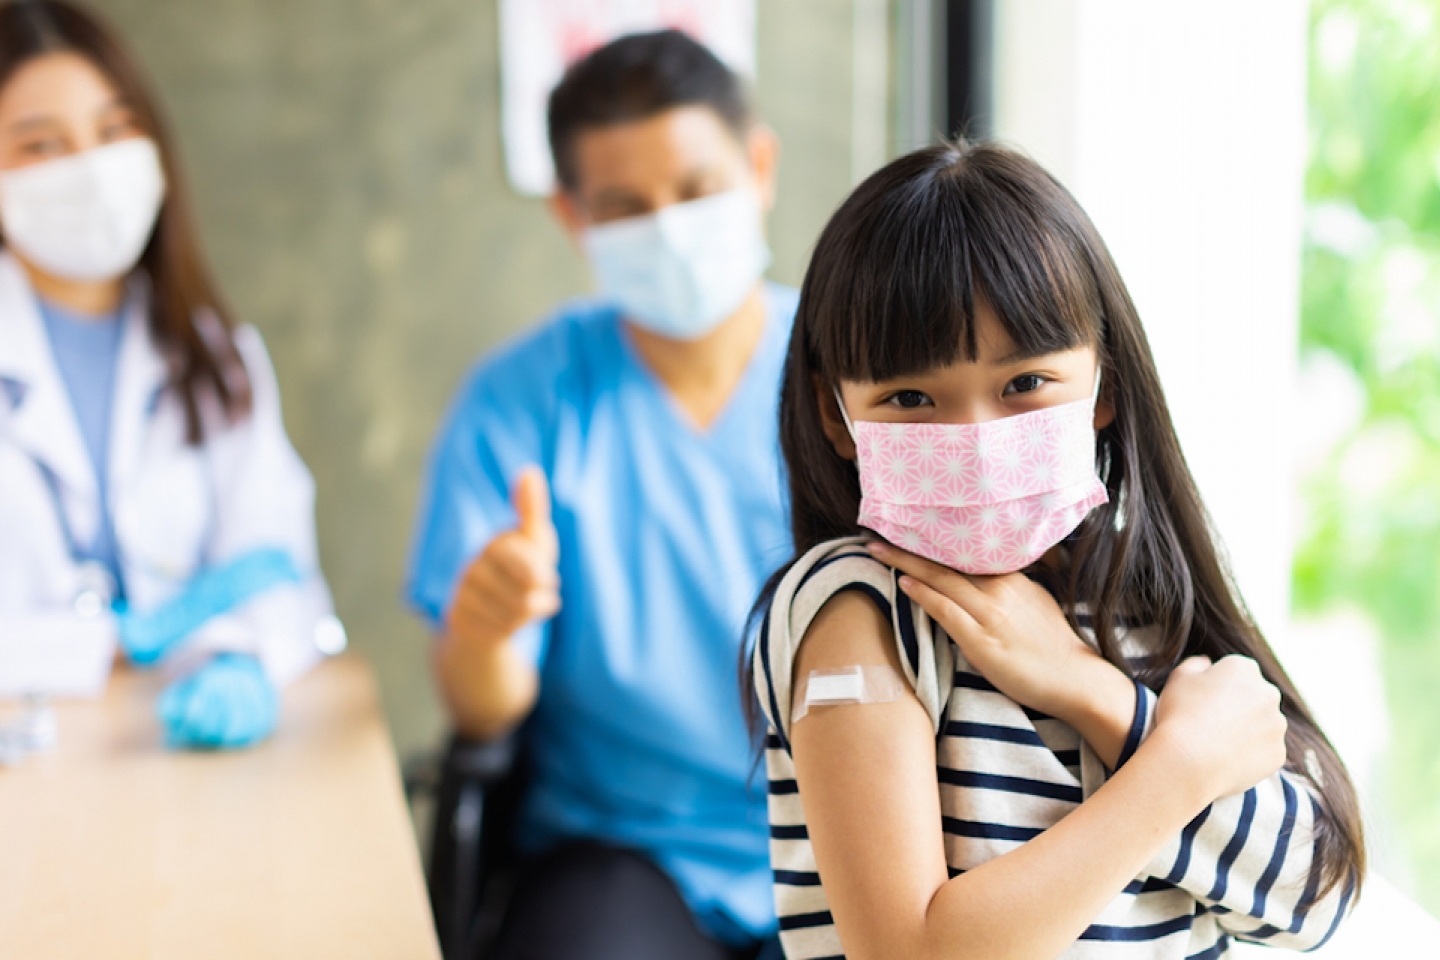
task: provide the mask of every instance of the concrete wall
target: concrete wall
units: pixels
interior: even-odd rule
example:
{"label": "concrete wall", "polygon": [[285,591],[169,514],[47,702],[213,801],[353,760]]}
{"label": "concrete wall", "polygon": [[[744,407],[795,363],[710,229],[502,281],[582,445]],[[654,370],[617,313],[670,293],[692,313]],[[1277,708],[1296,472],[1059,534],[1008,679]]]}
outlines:
{"label": "concrete wall", "polygon": [[[433,430],[457,381],[474,356],[589,282],[583,265],[539,202],[518,198],[504,181],[499,139],[497,21],[495,0],[91,0],[127,33],[162,93],[180,137],[213,263],[238,315],[264,332],[279,373],[291,438],[317,477],[322,560],[353,642],[379,669],[387,712],[402,754],[433,741],[442,725],[428,676],[425,632],[398,602],[399,587],[422,460]],[[798,284],[813,238],[851,183],[851,66],[854,18],[850,0],[763,0],[760,5],[759,98],[762,112],[784,141],[780,200],[771,222],[777,279]]]}

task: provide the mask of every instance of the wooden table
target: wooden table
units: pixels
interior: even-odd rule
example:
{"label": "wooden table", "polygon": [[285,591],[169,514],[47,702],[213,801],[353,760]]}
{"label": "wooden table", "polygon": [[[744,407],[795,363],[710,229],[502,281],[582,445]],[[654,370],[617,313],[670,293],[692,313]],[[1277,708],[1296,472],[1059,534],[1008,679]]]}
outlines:
{"label": "wooden table", "polygon": [[236,753],[180,753],[164,749],[153,708],[163,677],[119,669],[101,701],[57,704],[59,743],[54,754],[28,757],[18,768],[0,768],[0,957],[27,960],[58,958],[166,960],[324,958],[438,959],[439,955],[394,756],[378,706],[373,674],[362,659],[350,654],[328,662],[285,691],[281,725],[267,744]]}

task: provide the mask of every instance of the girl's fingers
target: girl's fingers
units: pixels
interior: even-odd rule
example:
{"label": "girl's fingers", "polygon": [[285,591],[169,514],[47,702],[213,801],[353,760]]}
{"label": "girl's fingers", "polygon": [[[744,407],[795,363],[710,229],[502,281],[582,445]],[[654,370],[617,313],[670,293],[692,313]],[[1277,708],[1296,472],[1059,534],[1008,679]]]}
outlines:
{"label": "girl's fingers", "polygon": [[866,548],[871,554],[889,565],[899,568],[912,576],[934,582],[945,576],[958,576],[948,568],[913,553],[880,540],[872,540],[866,544]]}
{"label": "girl's fingers", "polygon": [[1179,674],[1183,675],[1203,673],[1211,667],[1212,663],[1209,657],[1200,655],[1186,658],[1176,665],[1171,675]]}
{"label": "girl's fingers", "polygon": [[973,616],[953,599],[914,577],[906,575],[899,579],[899,587],[928,614],[941,625],[952,638],[957,640],[977,634],[981,629]]}
{"label": "girl's fingers", "polygon": [[971,605],[983,599],[983,592],[966,577],[940,564],[880,541],[873,541],[866,545],[870,553],[883,562],[898,569],[903,573],[942,592],[957,603]]}
{"label": "girl's fingers", "polygon": [[966,577],[940,564],[881,541],[874,540],[864,546],[872,556],[896,569],[947,593],[957,592],[973,585]]}

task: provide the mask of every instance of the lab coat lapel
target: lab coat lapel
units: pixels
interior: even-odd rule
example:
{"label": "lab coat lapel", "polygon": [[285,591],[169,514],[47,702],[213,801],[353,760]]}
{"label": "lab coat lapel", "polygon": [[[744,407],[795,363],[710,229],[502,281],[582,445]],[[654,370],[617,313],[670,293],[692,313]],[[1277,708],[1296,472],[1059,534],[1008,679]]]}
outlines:
{"label": "lab coat lapel", "polygon": [[[68,505],[94,504],[98,501],[96,480],[74,411],[45,332],[34,293],[19,264],[8,253],[0,252],[0,379],[11,408],[3,423],[8,438],[51,472],[70,495]],[[76,526],[90,528],[88,522]]]}

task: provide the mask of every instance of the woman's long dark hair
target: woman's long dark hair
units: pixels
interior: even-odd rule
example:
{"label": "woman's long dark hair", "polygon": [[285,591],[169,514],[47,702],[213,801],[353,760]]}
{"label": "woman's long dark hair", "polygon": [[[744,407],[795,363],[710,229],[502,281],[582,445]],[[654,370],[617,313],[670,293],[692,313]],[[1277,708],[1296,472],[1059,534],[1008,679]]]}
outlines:
{"label": "woman's long dark hair", "polygon": [[[1102,400],[1114,410],[1114,421],[1097,434],[1097,468],[1110,496],[1068,539],[1069,569],[1053,584],[1073,620],[1075,603],[1088,604],[1100,652],[1118,668],[1159,690],[1178,661],[1192,655],[1252,657],[1282,695],[1281,708],[1288,721],[1286,769],[1310,780],[1323,800],[1315,832],[1323,893],[1352,875],[1359,883],[1366,868],[1358,801],[1348,773],[1239,599],[1175,434],[1150,348],[1136,311],[1106,247],[1080,206],[1060,184],[1029,158],[998,146],[960,142],[923,149],[890,163],[861,184],[830,219],[817,244],[805,278],[786,363],[780,406],[780,440],[787,471],[796,557],[824,541],[864,533],[856,521],[861,495],[855,463],[838,455],[823,430],[820,403],[840,381],[883,381],[976,357],[976,302],[988,304],[1019,349],[1038,355],[1090,344],[1103,367]],[[1124,623],[1153,625],[1157,639],[1148,659],[1134,666],[1120,652]],[[747,656],[742,667],[751,718],[758,718]],[[755,609],[765,610],[785,570],[773,575]]]}
{"label": "woman's long dark hair", "polygon": [[147,275],[151,287],[150,322],[152,337],[170,365],[172,387],[178,391],[186,413],[188,442],[201,443],[204,433],[199,396],[206,390],[213,394],[230,420],[248,414],[251,401],[250,384],[231,335],[231,314],[219,294],[204,257],[174,141],[145,78],[116,32],[93,14],[63,0],[9,0],[0,4],[0,87],[30,60],[47,54],[69,52],[85,58],[105,75],[134,115],[140,128],[157,143],[166,181],[166,192],[154,232],[135,269]]}

